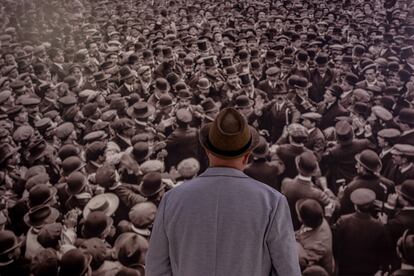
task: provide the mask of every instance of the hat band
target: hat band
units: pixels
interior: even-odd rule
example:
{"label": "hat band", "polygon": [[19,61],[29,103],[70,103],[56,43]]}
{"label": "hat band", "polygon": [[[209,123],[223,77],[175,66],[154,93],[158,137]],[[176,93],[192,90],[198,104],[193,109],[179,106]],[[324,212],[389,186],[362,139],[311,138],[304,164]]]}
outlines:
{"label": "hat band", "polygon": [[210,141],[208,137],[207,138],[206,142],[209,148],[215,153],[225,156],[234,157],[239,155],[245,152],[251,146],[252,140],[252,135],[251,135],[249,140],[243,147],[238,150],[232,151],[223,150],[219,149],[213,145]]}

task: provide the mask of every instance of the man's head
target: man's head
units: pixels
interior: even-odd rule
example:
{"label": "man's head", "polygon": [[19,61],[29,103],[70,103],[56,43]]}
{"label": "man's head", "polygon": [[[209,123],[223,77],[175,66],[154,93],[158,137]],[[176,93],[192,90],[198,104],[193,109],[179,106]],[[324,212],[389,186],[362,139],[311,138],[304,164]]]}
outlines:
{"label": "man's head", "polygon": [[203,126],[200,132],[200,140],[201,144],[205,149],[210,162],[210,166],[232,167],[242,170],[247,163],[250,153],[258,143],[259,139],[259,136],[257,132],[253,127],[249,126],[245,118],[236,110],[232,108],[224,108],[217,116],[214,121]]}

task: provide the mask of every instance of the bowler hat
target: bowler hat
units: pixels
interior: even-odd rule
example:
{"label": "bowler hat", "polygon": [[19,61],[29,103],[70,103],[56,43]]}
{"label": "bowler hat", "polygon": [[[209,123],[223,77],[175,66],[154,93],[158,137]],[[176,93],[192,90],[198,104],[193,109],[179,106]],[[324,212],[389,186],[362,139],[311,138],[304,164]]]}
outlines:
{"label": "bowler hat", "polygon": [[96,211],[100,211],[107,215],[107,216],[111,216],[117,209],[119,205],[119,199],[115,194],[111,193],[103,193],[105,194],[100,194],[95,196],[89,200],[89,201],[86,205],[83,210],[83,218],[87,218],[90,213]]}
{"label": "bowler hat", "polygon": [[139,163],[140,163],[146,160],[150,153],[149,148],[149,146],[147,142],[138,142],[134,144],[132,152],[133,155],[135,160]]}
{"label": "bowler hat", "polygon": [[[8,230],[2,230],[4,231],[0,231],[0,257],[2,257],[7,254],[9,253],[21,245],[21,243],[13,232]],[[0,262],[0,267],[4,265],[6,265]]]}
{"label": "bowler hat", "polygon": [[68,177],[67,180],[67,192],[72,195],[78,194],[84,189],[87,184],[87,180],[85,175],[82,173],[77,171],[73,171]]}
{"label": "bowler hat", "polygon": [[101,211],[91,211],[85,219],[82,229],[82,234],[84,238],[91,238],[98,237],[100,238],[101,236],[105,231],[108,227],[112,226],[113,222],[112,218],[111,218]]}
{"label": "bowler hat", "polygon": [[132,72],[128,66],[125,66],[121,67],[121,68],[119,72],[120,74],[120,80],[124,80],[134,77],[134,76]]}
{"label": "bowler hat", "polygon": [[28,202],[30,207],[33,207],[46,204],[50,202],[57,192],[56,188],[52,187],[52,188],[45,184],[37,184],[30,189],[28,198]]}
{"label": "bowler hat", "polygon": [[402,109],[401,109],[396,119],[396,120],[407,124],[414,125],[414,108],[404,108]]}
{"label": "bowler hat", "polygon": [[105,74],[105,72],[101,71],[100,72],[96,72],[93,76],[95,80],[95,82],[102,82],[108,80],[111,76],[109,74]]}
{"label": "bowler hat", "polygon": [[140,193],[145,197],[150,197],[155,195],[159,192],[164,188],[164,185],[161,178],[161,174],[157,172],[149,172],[144,176],[139,188]]}
{"label": "bowler hat", "polygon": [[378,154],[371,150],[367,149],[356,155],[355,158],[359,164],[368,170],[374,172],[378,172],[382,169],[382,164]]}
{"label": "bowler hat", "polygon": [[245,118],[238,111],[233,108],[225,108],[220,112],[212,123],[207,123],[201,128],[199,137],[201,145],[210,152],[218,157],[225,159],[234,159],[242,156],[256,147],[259,141],[259,136],[257,132],[253,127],[249,126]]}
{"label": "bowler hat", "polygon": [[235,107],[236,109],[241,108],[252,107],[254,103],[254,101],[249,99],[249,97],[245,95],[241,95],[237,97],[235,101]]}
{"label": "bowler hat", "polygon": [[24,221],[28,226],[37,227],[38,227],[55,222],[59,216],[59,211],[56,209],[46,205],[42,205],[31,208],[28,213],[26,213],[24,217]]}
{"label": "bowler hat", "polygon": [[86,165],[82,162],[82,160],[77,156],[71,156],[62,161],[62,174],[65,176],[67,176],[73,172],[78,171]]}
{"label": "bowler hat", "polygon": [[407,179],[409,180],[405,180],[401,185],[396,187],[396,192],[411,203],[414,204],[414,180],[412,179]]}

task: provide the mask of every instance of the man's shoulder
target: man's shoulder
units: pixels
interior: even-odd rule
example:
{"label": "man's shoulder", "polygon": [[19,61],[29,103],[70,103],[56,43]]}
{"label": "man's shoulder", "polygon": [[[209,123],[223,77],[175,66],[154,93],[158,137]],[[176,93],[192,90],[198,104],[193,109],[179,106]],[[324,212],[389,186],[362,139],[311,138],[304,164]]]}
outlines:
{"label": "man's shoulder", "polygon": [[204,173],[197,177],[184,183],[168,192],[170,198],[182,195],[186,193],[201,193],[210,191],[219,187],[222,192],[234,192],[244,194],[257,195],[261,194],[264,196],[274,196],[279,197],[283,195],[274,189],[263,183],[252,178],[240,171],[234,173],[218,173],[214,174]]}

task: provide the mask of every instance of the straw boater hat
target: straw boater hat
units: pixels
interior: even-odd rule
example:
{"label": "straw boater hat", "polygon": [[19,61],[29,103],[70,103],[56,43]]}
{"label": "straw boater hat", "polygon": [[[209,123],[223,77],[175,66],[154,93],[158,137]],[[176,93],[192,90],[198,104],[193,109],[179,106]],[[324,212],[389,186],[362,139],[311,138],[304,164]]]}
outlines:
{"label": "straw boater hat", "polygon": [[253,127],[249,126],[245,118],[236,110],[232,108],[224,108],[217,116],[213,122],[205,124],[200,131],[200,142],[203,147],[216,156],[225,159],[232,159],[240,157],[252,150],[259,144],[259,136],[257,132]]}

